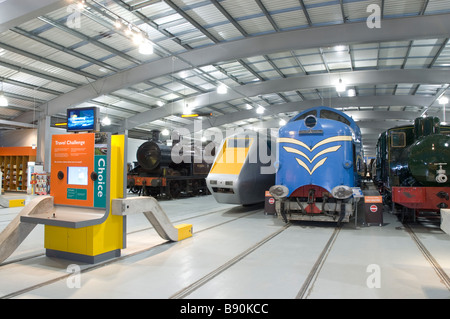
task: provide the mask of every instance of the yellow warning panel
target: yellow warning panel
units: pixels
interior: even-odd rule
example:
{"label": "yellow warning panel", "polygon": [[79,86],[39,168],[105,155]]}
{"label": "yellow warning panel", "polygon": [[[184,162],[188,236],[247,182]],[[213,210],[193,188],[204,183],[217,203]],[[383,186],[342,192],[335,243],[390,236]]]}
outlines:
{"label": "yellow warning panel", "polygon": [[25,206],[25,199],[16,199],[12,200],[9,200],[9,207],[21,207]]}
{"label": "yellow warning panel", "polygon": [[187,238],[192,237],[192,224],[181,224],[174,227],[177,229],[178,229],[178,241],[180,241]]}

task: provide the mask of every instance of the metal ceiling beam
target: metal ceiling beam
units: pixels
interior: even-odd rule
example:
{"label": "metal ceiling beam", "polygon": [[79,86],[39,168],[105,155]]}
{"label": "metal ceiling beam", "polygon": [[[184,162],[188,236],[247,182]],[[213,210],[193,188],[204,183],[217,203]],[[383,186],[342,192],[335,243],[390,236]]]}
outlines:
{"label": "metal ceiling beam", "polygon": [[27,37],[47,46],[51,47],[59,51],[69,54],[78,58],[99,66],[114,72],[118,72],[120,70],[115,67],[86,55],[78,52],[72,49],[66,47],[55,42],[49,40],[31,32],[16,27],[16,28],[10,30],[21,35]]}
{"label": "metal ceiling beam", "polygon": [[69,81],[46,74],[32,70],[32,69],[6,62],[0,61],[0,66],[13,70],[17,72],[21,72],[51,81],[63,84],[70,87],[79,87],[80,85]]}
{"label": "metal ceiling beam", "polygon": [[[450,14],[423,16],[383,20],[381,29],[368,29],[365,22],[351,23],[272,33],[218,44],[182,53],[173,62],[173,56],[146,63],[119,73],[101,79],[65,94],[48,102],[48,111],[50,115],[58,113],[69,106],[77,105],[99,96],[157,77],[175,73],[195,67],[199,67],[242,58],[279,52],[297,50],[342,44],[365,43],[406,40],[426,38],[450,38]],[[30,116],[26,114],[16,119],[22,121],[30,121]]]}
{"label": "metal ceiling beam", "polygon": [[[171,104],[171,108],[159,108],[144,112],[127,119],[126,129],[130,129],[143,123],[150,122],[163,117],[183,112],[185,104],[194,105],[194,109],[238,99],[253,97],[263,94],[301,90],[327,88],[333,89],[341,76],[349,86],[356,85],[392,84],[401,83],[422,83],[433,84],[450,83],[450,73],[446,70],[436,70],[432,69],[422,70],[377,70],[349,72],[338,74],[320,74],[273,80],[231,88],[226,95],[222,95],[215,92],[211,92],[198,95],[192,99],[175,102]],[[408,96],[413,99],[420,97]],[[429,98],[425,103],[431,102]],[[394,103],[385,105],[398,105]],[[321,104],[326,103],[326,98]],[[354,106],[358,105],[355,100]],[[424,106],[424,103],[417,106]]]}
{"label": "metal ceiling beam", "polygon": [[[401,105],[420,106],[429,102],[434,97],[404,96],[397,96],[387,95],[385,96],[346,97],[341,97],[323,100],[310,100],[274,105],[266,110],[263,116],[277,115],[281,113],[295,112],[299,112],[315,106],[327,106],[335,108],[357,106],[369,106],[378,107],[392,105],[403,106]],[[388,113],[391,119],[406,120],[411,120],[421,115],[416,112],[396,112],[390,111],[389,113],[381,111],[345,111],[347,115],[352,116],[356,119],[361,120],[373,119],[374,120],[385,120]],[[257,117],[255,110],[246,110],[244,111],[236,112],[213,118],[209,118],[202,121],[201,129],[206,129]],[[184,127],[193,133],[194,125]]]}
{"label": "metal ceiling beam", "polygon": [[41,0],[37,1],[23,0],[15,0],[11,1],[2,1],[0,4],[0,34],[14,27],[22,24],[40,16],[64,7],[68,5],[67,0]]}
{"label": "metal ceiling beam", "polygon": [[0,77],[0,82],[2,83],[6,83],[11,85],[29,89],[54,95],[58,96],[64,93],[64,92],[57,91],[34,85],[20,81],[15,80],[2,77]]}
{"label": "metal ceiling beam", "polygon": [[16,127],[23,128],[36,128],[36,125],[25,123],[13,121],[3,120],[0,119],[0,125],[4,125]]}
{"label": "metal ceiling beam", "polygon": [[105,44],[100,41],[90,37],[67,26],[51,19],[47,17],[39,17],[39,20],[51,25],[56,28],[90,43],[106,51],[116,55],[128,61],[137,65],[141,65],[141,61],[134,58],[119,50],[113,48]]}
{"label": "metal ceiling beam", "polygon": [[255,0],[258,5],[264,14],[271,24],[275,31],[279,32],[280,30],[280,29],[273,18],[270,14],[266,7],[264,5],[261,0]]}
{"label": "metal ceiling beam", "polygon": [[100,77],[87,72],[70,67],[66,65],[46,58],[38,55],[12,46],[5,43],[0,42],[0,48],[2,48],[9,51],[29,58],[58,68],[64,70],[83,76],[91,79],[98,80]]}

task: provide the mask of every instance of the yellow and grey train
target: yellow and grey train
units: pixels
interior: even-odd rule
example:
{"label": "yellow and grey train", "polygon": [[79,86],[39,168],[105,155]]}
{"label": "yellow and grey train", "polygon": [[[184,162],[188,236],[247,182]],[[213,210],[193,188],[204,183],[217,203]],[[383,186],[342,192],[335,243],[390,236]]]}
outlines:
{"label": "yellow and grey train", "polygon": [[223,141],[215,158],[215,160],[206,179],[207,187],[218,203],[224,203],[244,205],[249,205],[265,201],[265,192],[275,183],[275,174],[274,163],[276,159],[275,150],[271,147],[276,145],[272,141],[271,134],[247,130],[247,131],[235,134],[227,138]]}

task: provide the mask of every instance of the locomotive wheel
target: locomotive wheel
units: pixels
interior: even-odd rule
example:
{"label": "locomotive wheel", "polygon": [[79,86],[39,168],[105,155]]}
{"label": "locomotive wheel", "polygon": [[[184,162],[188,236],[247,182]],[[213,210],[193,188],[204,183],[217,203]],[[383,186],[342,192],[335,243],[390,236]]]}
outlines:
{"label": "locomotive wheel", "polygon": [[414,209],[410,209],[406,207],[403,206],[401,210],[401,212],[398,216],[399,221],[402,223],[414,222],[415,220],[415,211]]}
{"label": "locomotive wheel", "polygon": [[181,189],[179,183],[176,181],[171,181],[169,185],[169,192],[168,197],[174,199],[179,198],[179,197],[181,193]]}
{"label": "locomotive wheel", "polygon": [[193,181],[192,184],[192,195],[194,196],[198,196],[200,193],[200,186],[198,181]]}
{"label": "locomotive wheel", "polygon": [[139,192],[141,187],[139,186],[134,186],[130,188],[130,191],[134,194],[140,193]]}

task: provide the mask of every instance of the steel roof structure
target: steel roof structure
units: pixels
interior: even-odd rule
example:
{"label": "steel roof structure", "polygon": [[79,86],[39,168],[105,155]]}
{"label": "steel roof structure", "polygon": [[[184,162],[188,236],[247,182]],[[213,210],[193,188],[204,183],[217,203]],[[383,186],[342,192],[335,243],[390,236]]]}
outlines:
{"label": "steel roof structure", "polygon": [[[213,115],[203,119],[202,128],[214,127],[277,128],[281,119],[287,120],[300,111],[312,106],[324,105],[343,110],[357,121],[362,130],[366,156],[374,156],[377,135],[388,128],[407,123],[425,113],[443,118],[444,110],[438,99],[450,93],[450,0],[127,0],[41,0],[31,5],[25,0],[0,0],[0,90],[9,101],[8,107],[0,107],[0,131],[36,127],[40,119],[51,117],[49,125],[63,120],[67,107],[99,106],[102,115],[112,118],[112,131],[128,131],[129,137],[148,138],[152,129],[195,128],[193,119],[180,117],[186,110]],[[154,52],[144,54],[139,46],[145,42]],[[340,80],[346,84],[346,91],[338,92],[336,87]],[[218,86],[227,87],[227,93],[217,93]]]}

